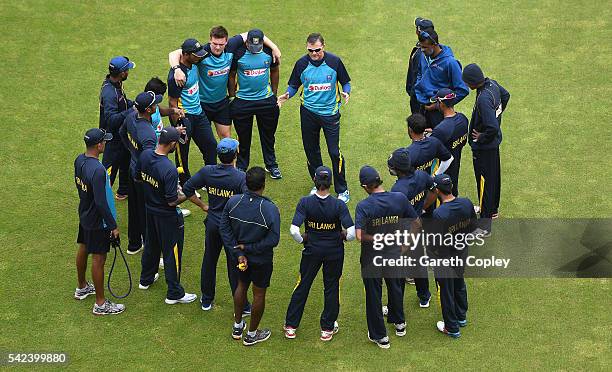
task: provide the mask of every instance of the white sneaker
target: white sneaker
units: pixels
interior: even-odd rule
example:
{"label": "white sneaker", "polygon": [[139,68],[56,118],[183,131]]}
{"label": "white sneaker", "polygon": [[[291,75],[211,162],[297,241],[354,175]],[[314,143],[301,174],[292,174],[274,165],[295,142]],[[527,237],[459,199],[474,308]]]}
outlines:
{"label": "white sneaker", "polygon": [[164,269],[164,264],[163,257],[160,257],[159,266],[157,266],[161,269]]}
{"label": "white sneaker", "polygon": [[346,204],[349,202],[350,198],[350,194],[348,188],[345,192],[338,194],[338,199],[345,203]]}
{"label": "white sneaker", "polygon": [[321,330],[321,334],[320,339],[322,341],[330,341],[333,337],[333,335],[337,334],[339,330],[339,325],[337,321],[334,322],[334,327],[332,331]]}
{"label": "white sneaker", "polygon": [[183,216],[183,217],[187,217],[191,215],[191,211],[189,209],[181,208],[181,212]]}
{"label": "white sneaker", "polygon": [[474,206],[474,212],[477,214],[481,213],[480,212],[480,207],[478,206]]}
{"label": "white sneaker", "polygon": [[382,310],[383,316],[387,316],[388,314],[388,306],[382,306]]}
{"label": "white sneaker", "polygon": [[479,235],[485,238],[487,238],[491,236],[491,232],[485,229],[479,228],[477,228],[471,233],[477,236],[479,236]]}
{"label": "white sneaker", "polygon": [[406,323],[404,322],[405,323],[394,324],[395,328],[395,332],[397,336],[402,337],[406,335]]}
{"label": "white sneaker", "polygon": [[309,195],[313,195],[315,194],[317,190],[316,186],[313,186],[313,187],[310,191]]}
{"label": "white sneaker", "polygon": [[91,295],[96,293],[93,284],[87,282],[86,286],[83,288],[76,288],[74,294],[74,298],[78,300],[82,300]]}
{"label": "white sneaker", "polygon": [[296,333],[297,329],[289,326],[284,325],[283,328],[285,336],[288,339],[295,339],[296,337]]}
{"label": "white sneaker", "polygon": [[131,255],[135,255],[139,253],[144,250],[144,245],[140,245],[142,246],[136,250],[131,250],[127,249],[126,252],[127,254]]}
{"label": "white sneaker", "polygon": [[196,189],[194,192],[197,198],[201,198],[201,196]]}
{"label": "white sneaker", "polygon": [[185,303],[190,303],[196,300],[197,299],[197,295],[189,293],[185,293],[183,297],[175,300],[166,298],[164,303],[171,305],[180,303],[187,304]]}
{"label": "white sneaker", "polygon": [[98,305],[94,303],[93,311],[92,311],[94,315],[114,315],[122,313],[125,309],[125,305],[121,304],[114,303],[106,299],[102,305]]}
{"label": "white sneaker", "polygon": [[[149,285],[143,285],[139,283],[139,289],[146,290],[151,286]],[[153,283],[154,283],[160,278],[159,273],[156,273],[154,277]]]}

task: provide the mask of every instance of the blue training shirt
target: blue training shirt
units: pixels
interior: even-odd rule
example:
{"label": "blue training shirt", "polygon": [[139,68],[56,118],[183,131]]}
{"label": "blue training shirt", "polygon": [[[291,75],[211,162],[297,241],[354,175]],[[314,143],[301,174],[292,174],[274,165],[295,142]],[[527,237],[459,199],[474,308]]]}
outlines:
{"label": "blue training shirt", "polygon": [[151,125],[155,132],[157,140],[159,137],[164,126],[160,112],[159,107],[158,105],[155,112],[151,117]]}
{"label": "blue training shirt", "polygon": [[401,177],[394,184],[391,189],[392,192],[399,192],[405,195],[410,203],[413,207],[417,215],[421,215],[424,205],[426,192],[433,186],[433,180],[431,176],[422,170],[416,170],[413,174]]}
{"label": "blue training shirt", "polygon": [[274,68],[279,65],[273,61],[271,48],[264,46],[262,52],[254,54],[247,50],[243,43],[236,51],[233,57],[232,67],[232,71],[237,71],[237,82],[238,86],[235,97],[246,100],[259,100],[271,97],[273,93],[270,81],[270,68]]}
{"label": "blue training shirt", "polygon": [[114,196],[110,184],[109,176],[105,168],[97,158],[89,157],[84,154],[80,154],[75,160],[74,164],[75,184],[78,191],[80,201],[78,209],[80,225],[85,229],[90,230],[94,230],[105,229],[112,230],[117,228],[116,218],[117,214],[114,201]]}
{"label": "blue training shirt", "polygon": [[147,119],[139,117],[137,111],[133,110],[125,119],[119,134],[124,145],[130,153],[130,174],[132,178],[140,179],[139,172],[139,159],[142,152],[147,149],[155,149],[157,142],[157,138],[154,130],[151,124]]}
{"label": "blue training shirt", "polygon": [[186,82],[183,87],[179,87],[174,79],[174,70],[170,69],[168,76],[168,93],[169,97],[176,98],[178,99],[178,107],[183,109],[187,114],[198,115],[202,113],[202,108],[200,104],[198,67],[194,64],[190,68],[180,63],[180,68],[186,76]]}
{"label": "blue training shirt", "polygon": [[463,113],[457,113],[451,117],[445,117],[432,131],[431,136],[439,139],[450,152],[454,158],[453,162],[460,162],[462,149],[467,142],[468,132],[468,119]]}
{"label": "blue training shirt", "polygon": [[168,205],[178,200],[178,173],[174,164],[169,160],[167,156],[156,154],[153,149],[149,149],[142,152],[140,156],[140,164],[141,178],[143,182],[143,188],[146,208],[147,212],[155,215],[168,216],[181,214],[180,208]]}
{"label": "blue training shirt", "polygon": [[350,77],[341,59],[337,56],[326,51],[322,60],[314,61],[307,55],[300,58],[295,65],[288,83],[290,87],[297,90],[303,84],[303,90],[301,94],[302,105],[307,109],[315,114],[327,116],[336,114],[341,106],[341,87],[350,82]]}
{"label": "blue training shirt", "polygon": [[425,137],[421,140],[413,141],[411,145],[406,148],[409,152],[412,165],[415,169],[424,171],[429,174],[431,174],[436,170],[432,168],[435,159],[439,159],[442,161],[450,160],[451,154],[441,142],[436,137]]}
{"label": "blue training shirt", "polygon": [[217,56],[213,54],[210,47],[210,43],[206,44],[204,47],[208,54],[202,61],[197,64],[199,79],[199,91],[200,101],[206,103],[216,103],[221,101],[226,98],[229,74],[232,64],[234,53],[244,42],[241,35],[236,35],[228,40],[224,52]]}

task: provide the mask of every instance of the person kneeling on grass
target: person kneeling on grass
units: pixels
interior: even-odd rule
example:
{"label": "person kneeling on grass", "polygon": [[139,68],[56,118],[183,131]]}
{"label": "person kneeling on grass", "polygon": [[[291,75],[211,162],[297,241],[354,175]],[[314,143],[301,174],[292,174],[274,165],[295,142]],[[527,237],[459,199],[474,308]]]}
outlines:
{"label": "person kneeling on grass", "polygon": [[246,327],[246,323],[242,318],[242,312],[245,306],[248,287],[253,282],[253,297],[251,321],[247,335],[243,340],[245,347],[267,340],[272,332],[268,329],[257,330],[264,311],[266,289],[269,285],[273,269],[273,248],[278,245],[280,238],[280,214],[278,209],[271,200],[262,195],[265,188],[265,170],[260,167],[253,167],[246,172],[246,181],[247,191],[243,194],[232,196],[224,207],[219,227],[223,243],[226,247],[233,247],[233,252],[237,259],[240,271],[238,285],[234,294],[234,322],[232,336],[235,340],[240,340]]}
{"label": "person kneeling on grass", "polygon": [[[311,286],[322,265],[323,268],[324,296],[324,307],[320,320],[322,341],[329,341],[339,329],[337,320],[340,306],[339,299],[339,281],[342,274],[344,258],[344,240],[355,240],[355,227],[346,204],[342,201],[330,195],[330,190],[333,173],[328,167],[320,166],[315,170],[314,181],[316,192],[312,195],[301,198],[297,206],[290,230],[293,240],[304,245],[300,266],[298,282],[293,292],[287,311],[284,329],[286,338],[291,339],[296,338],[296,332],[300,322]],[[300,235],[300,227],[303,223],[305,227],[305,233]]]}

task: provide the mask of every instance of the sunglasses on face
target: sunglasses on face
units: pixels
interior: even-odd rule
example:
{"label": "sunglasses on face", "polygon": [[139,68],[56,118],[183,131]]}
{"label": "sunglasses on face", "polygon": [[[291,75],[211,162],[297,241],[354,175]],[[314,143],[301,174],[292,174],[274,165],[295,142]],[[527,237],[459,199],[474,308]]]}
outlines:
{"label": "sunglasses on face", "polygon": [[311,53],[316,53],[320,52],[323,48],[321,47],[319,48],[313,49],[307,48],[308,52]]}

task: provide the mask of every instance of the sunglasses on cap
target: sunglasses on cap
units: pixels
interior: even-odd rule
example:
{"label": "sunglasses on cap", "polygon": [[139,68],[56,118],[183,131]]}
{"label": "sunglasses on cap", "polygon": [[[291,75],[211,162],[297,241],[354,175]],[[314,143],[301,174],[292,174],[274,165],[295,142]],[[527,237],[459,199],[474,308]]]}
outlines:
{"label": "sunglasses on cap", "polygon": [[436,97],[432,98],[432,101],[441,101],[452,100],[456,98],[456,94],[454,93],[449,93],[442,97]]}

